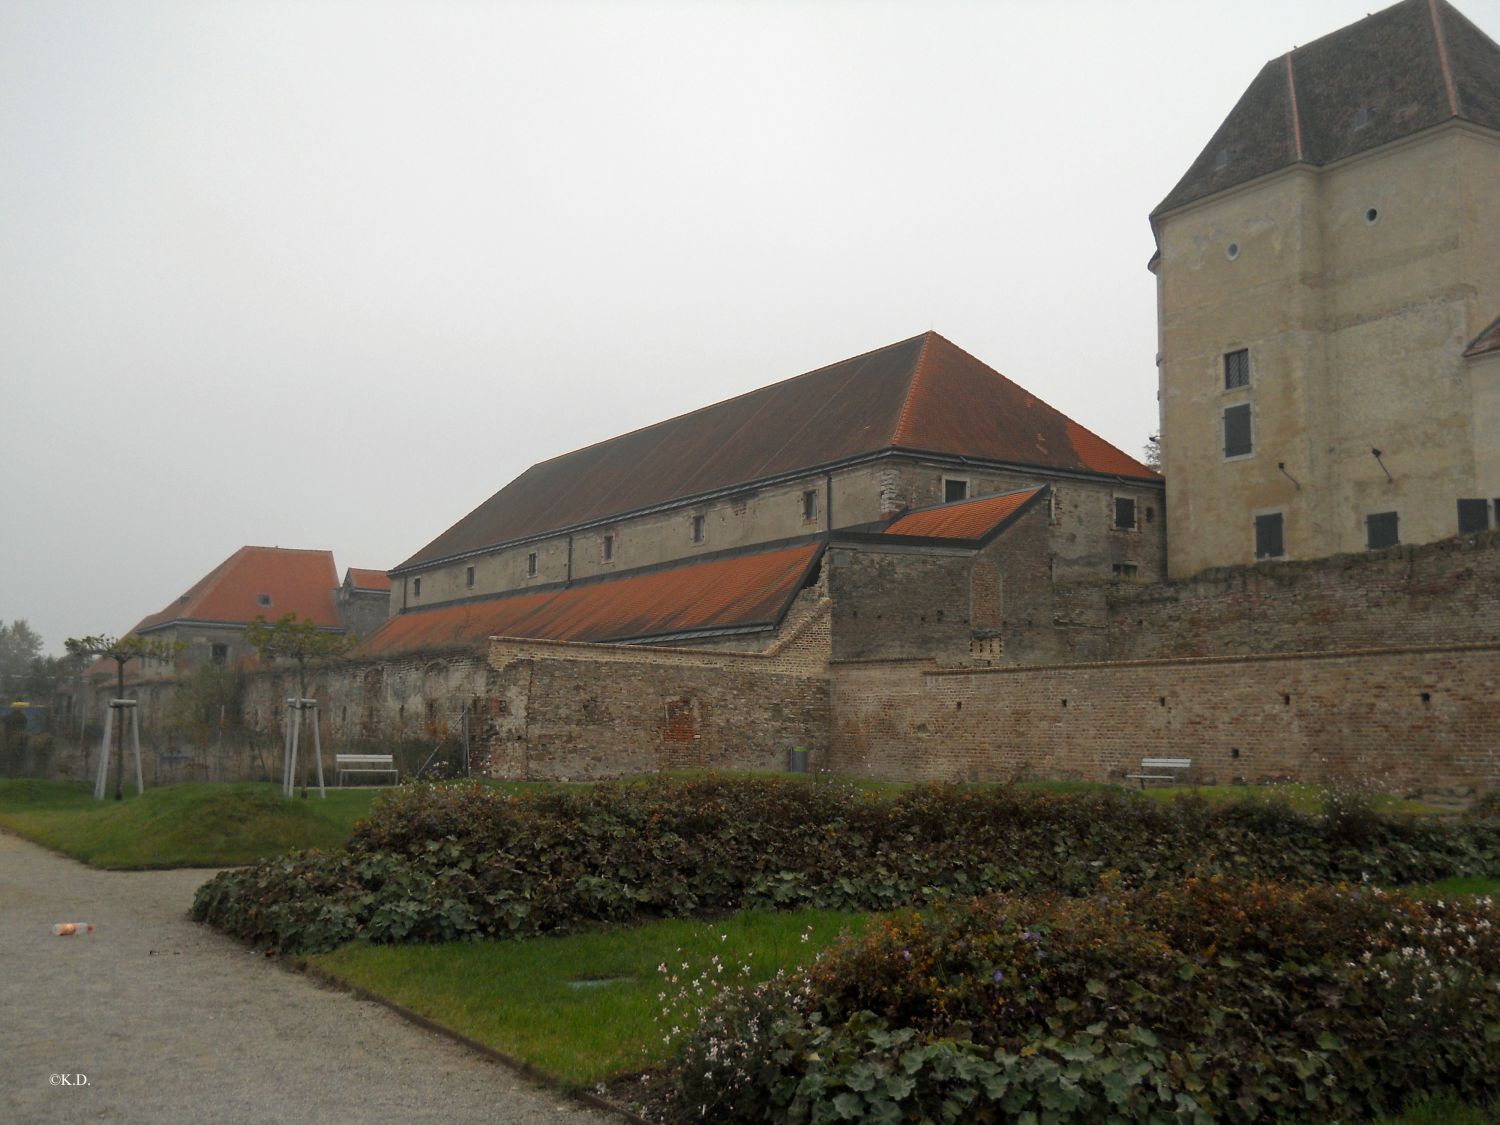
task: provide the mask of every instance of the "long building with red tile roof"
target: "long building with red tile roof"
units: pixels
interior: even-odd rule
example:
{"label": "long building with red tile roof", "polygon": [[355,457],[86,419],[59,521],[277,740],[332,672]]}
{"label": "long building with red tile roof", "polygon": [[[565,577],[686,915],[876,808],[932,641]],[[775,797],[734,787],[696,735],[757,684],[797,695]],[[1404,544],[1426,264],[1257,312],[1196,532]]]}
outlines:
{"label": "long building with red tile roof", "polygon": [[[1161,507],[1162,480],[1156,472],[938,334],[928,332],[535,465],[390,572],[392,613],[403,614],[597,581],[604,583],[638,572],[733,552],[756,552],[771,543],[877,525],[935,505],[1055,486],[1067,495],[1093,497],[1084,507],[1101,530],[1109,526],[1117,496],[1143,509]],[[909,533],[917,536],[935,517],[927,517]]]}

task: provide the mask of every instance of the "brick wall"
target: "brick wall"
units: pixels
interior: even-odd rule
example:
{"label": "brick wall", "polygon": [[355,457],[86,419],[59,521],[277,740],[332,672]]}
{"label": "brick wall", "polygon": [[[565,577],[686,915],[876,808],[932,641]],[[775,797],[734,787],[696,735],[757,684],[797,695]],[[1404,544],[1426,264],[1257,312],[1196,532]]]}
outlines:
{"label": "brick wall", "polygon": [[825,601],[764,653],[498,639],[492,642],[488,661],[496,676],[486,728],[489,773],[499,777],[582,780],[672,769],[786,770],[793,747],[807,748],[814,769],[825,762],[830,723],[828,678],[829,612]]}
{"label": "brick wall", "polygon": [[834,722],[828,762],[835,772],[904,780],[1011,780],[1037,778],[1119,781],[1146,756],[1190,756],[1203,783],[1253,782],[1284,778],[1314,781],[1356,780],[1398,791],[1500,786],[1500,644],[1397,647],[1381,651],[1171,660],[1023,668],[946,669],[909,661],[834,666]]}
{"label": "brick wall", "polygon": [[857,547],[831,545],[824,562],[825,579],[833,607],[833,658],[843,660],[921,656],[935,656],[955,660],[967,658],[970,643],[969,588],[973,552],[966,551],[863,544]]}

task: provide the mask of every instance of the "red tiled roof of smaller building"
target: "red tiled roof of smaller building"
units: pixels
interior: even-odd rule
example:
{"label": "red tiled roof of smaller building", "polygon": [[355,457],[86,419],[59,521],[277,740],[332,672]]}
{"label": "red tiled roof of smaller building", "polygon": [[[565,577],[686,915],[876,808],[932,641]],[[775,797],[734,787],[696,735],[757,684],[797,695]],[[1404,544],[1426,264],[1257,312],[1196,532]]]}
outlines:
{"label": "red tiled roof of smaller building", "polygon": [[884,534],[918,537],[963,540],[981,540],[1043,491],[1042,486],[1029,489],[958,502],[908,513],[897,518],[884,528]]}
{"label": "red tiled roof of smaller building", "polygon": [[335,597],[338,581],[332,551],[245,546],[237,551],[167,607],[142,621],[132,632],[142,633],[185,621],[247,624],[259,616],[273,621],[291,612],[324,628],[341,628]]}
{"label": "red tiled roof of smaller building", "polygon": [[1463,354],[1466,357],[1474,357],[1500,351],[1500,317],[1498,317],[1487,327],[1468,345]]}
{"label": "red tiled roof of smaller building", "polygon": [[823,545],[813,543],[756,553],[712,559],[564,587],[403,613],[390,618],[354,649],[355,658],[383,656],[408,651],[471,647],[494,635],[580,642],[608,642],[771,625],[779,621],[804,582]]}
{"label": "red tiled roof of smaller building", "polygon": [[350,567],[346,573],[346,581],[356,590],[377,590],[388,591],[391,587],[391,579],[385,571]]}

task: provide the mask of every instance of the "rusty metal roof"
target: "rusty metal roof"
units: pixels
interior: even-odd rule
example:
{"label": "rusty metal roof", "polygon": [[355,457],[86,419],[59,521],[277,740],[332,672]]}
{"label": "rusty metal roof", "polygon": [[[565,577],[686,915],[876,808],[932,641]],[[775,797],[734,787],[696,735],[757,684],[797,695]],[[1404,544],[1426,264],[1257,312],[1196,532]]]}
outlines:
{"label": "rusty metal roof", "polygon": [[952,455],[1059,470],[1158,479],[1152,470],[1070,419],[936,333],[932,331],[535,465],[399,566],[396,571],[529,537],[891,449]]}
{"label": "rusty metal roof", "polygon": [[184,621],[248,624],[258,615],[273,621],[290,612],[326,628],[341,628],[334,595],[338,582],[332,551],[306,550],[244,546],[161,611],[144,619],[130,632],[138,634]]}
{"label": "rusty metal roof", "polygon": [[491,635],[585,642],[611,642],[778,624],[804,583],[822,548],[821,541],[754,553],[715,558],[584,582],[575,585],[407,612],[392,617],[354,649],[355,658],[392,656],[404,652],[478,646]]}
{"label": "rusty metal roof", "polygon": [[908,513],[899,517],[885,527],[884,535],[963,540],[981,540],[1043,491],[1043,485],[1029,489],[952,503]]}

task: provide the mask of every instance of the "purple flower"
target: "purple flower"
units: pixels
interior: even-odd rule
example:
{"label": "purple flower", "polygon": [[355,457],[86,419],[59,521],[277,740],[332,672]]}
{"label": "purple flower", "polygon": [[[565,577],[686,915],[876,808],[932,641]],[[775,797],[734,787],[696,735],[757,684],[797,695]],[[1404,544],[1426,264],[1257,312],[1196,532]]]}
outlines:
{"label": "purple flower", "polygon": [[911,953],[909,949],[902,949],[902,958],[904,962],[911,962]]}
{"label": "purple flower", "polygon": [[994,982],[998,984],[1002,982],[1004,978],[1004,974],[1002,970],[996,969],[993,975]]}
{"label": "purple flower", "polygon": [[1041,935],[1031,930],[1025,930],[1022,935],[1022,940],[1029,942],[1036,942],[1041,940]]}

